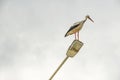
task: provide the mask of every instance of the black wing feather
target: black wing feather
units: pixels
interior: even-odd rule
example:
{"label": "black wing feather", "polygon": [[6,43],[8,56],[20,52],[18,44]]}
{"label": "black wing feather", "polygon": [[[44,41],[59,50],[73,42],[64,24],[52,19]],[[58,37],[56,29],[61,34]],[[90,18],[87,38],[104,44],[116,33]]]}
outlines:
{"label": "black wing feather", "polygon": [[79,24],[76,24],[70,27],[70,28],[65,35],[66,38],[67,34],[67,33],[77,27]]}

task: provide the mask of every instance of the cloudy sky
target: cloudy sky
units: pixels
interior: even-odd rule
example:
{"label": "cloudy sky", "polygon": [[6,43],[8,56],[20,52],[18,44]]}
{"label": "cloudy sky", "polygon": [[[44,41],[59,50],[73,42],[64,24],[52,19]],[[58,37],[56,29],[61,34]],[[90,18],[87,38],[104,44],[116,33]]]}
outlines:
{"label": "cloudy sky", "polygon": [[68,37],[64,38],[65,33],[74,22],[80,21],[84,19],[88,13],[94,21],[92,24],[88,19],[84,26],[80,33],[80,39],[84,44],[84,45],[78,54],[73,58],[69,58],[68,60],[60,70],[55,76],[52,80],[120,80],[120,35],[119,37],[120,31],[120,0],[0,0],[0,80],[48,80],[54,71],[66,56],[66,52],[69,46],[72,42],[74,40],[74,36],[72,35]]}

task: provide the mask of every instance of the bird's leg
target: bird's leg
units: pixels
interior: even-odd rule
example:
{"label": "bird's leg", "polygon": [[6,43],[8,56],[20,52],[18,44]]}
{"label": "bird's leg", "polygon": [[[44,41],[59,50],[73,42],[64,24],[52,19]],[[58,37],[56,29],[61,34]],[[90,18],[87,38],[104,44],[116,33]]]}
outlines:
{"label": "bird's leg", "polygon": [[76,33],[74,33],[75,35],[75,41],[76,39]]}
{"label": "bird's leg", "polygon": [[79,39],[79,30],[77,35],[78,37],[78,41]]}

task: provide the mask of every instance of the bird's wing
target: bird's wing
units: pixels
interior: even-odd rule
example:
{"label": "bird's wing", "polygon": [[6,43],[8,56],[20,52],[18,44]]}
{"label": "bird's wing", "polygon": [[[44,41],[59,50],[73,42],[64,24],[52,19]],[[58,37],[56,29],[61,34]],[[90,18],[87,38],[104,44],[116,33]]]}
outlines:
{"label": "bird's wing", "polygon": [[67,33],[75,28],[79,25],[78,21],[77,23],[74,23],[73,26],[71,26],[65,35],[66,38],[67,34]]}
{"label": "bird's wing", "polygon": [[78,26],[80,23],[81,22],[77,22],[75,23],[71,26],[67,32],[67,33]]}

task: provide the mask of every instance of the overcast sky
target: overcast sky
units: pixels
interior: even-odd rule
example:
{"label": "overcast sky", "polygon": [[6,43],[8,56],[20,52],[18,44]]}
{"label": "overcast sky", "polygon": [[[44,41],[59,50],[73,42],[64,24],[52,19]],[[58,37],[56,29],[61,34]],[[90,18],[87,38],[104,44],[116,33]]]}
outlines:
{"label": "overcast sky", "polygon": [[72,42],[74,40],[74,36],[72,35],[68,37],[64,38],[65,34],[71,25],[76,22],[84,19],[88,13],[94,21],[94,23],[88,20],[86,22],[83,28],[80,33],[80,39],[84,44],[84,45],[77,55],[73,58],[69,58],[68,60],[60,70],[55,76],[52,80],[120,80],[120,23],[120,0],[0,0],[0,80],[48,80],[51,75],[52,75],[54,71],[66,56],[66,52],[69,46]]}

